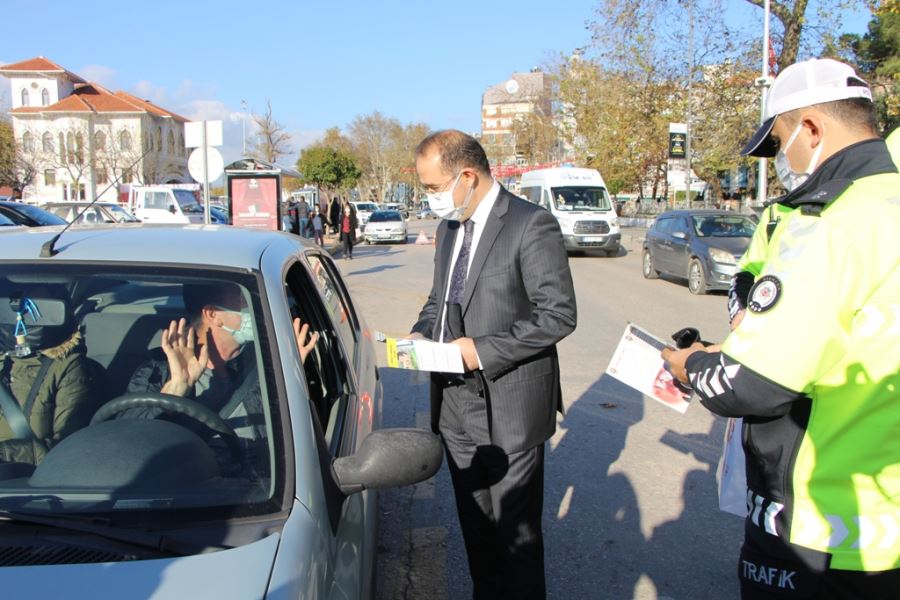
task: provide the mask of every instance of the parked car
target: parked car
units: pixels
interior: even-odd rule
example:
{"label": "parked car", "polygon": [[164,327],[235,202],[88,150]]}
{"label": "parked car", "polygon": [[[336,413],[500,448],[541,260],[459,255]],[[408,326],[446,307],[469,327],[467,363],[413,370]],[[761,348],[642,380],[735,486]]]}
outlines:
{"label": "parked car", "polygon": [[400,212],[404,219],[409,219],[409,210],[406,204],[395,202],[390,202],[383,205],[382,210],[394,210]]}
{"label": "parked car", "polygon": [[663,273],[688,280],[689,291],[694,294],[703,294],[710,290],[728,289],[738,261],[747,248],[757,224],[748,216],[728,211],[695,209],[672,211],[659,215],[645,237],[642,254],[642,273],[645,278],[654,279]]}
{"label": "parked car", "polygon": [[438,218],[436,214],[428,207],[421,208],[416,214],[416,218],[421,220],[422,219],[434,219]]}
{"label": "parked car", "polygon": [[85,202],[50,202],[43,205],[43,209],[71,222],[78,216],[77,224],[124,223],[137,223],[141,221],[120,204],[108,202],[96,202],[85,212],[79,218],[78,215],[91,203]]}
{"label": "parked car", "polygon": [[66,225],[67,221],[56,215],[42,209],[36,206],[14,201],[4,201],[0,203],[0,214],[17,224],[29,227],[61,225]]}
{"label": "parked car", "polygon": [[359,226],[362,228],[369,219],[372,213],[373,213],[379,209],[378,205],[372,202],[350,202],[355,207]]}
{"label": "parked car", "polygon": [[[316,246],[284,233],[236,228],[197,228],[173,225],[124,227],[108,225],[67,230],[52,247],[48,244],[59,230],[0,230],[0,343],[9,345],[17,318],[16,308],[26,298],[45,310],[28,312],[25,324],[37,335],[72,315],[104,392],[78,411],[86,419],[53,444],[40,463],[0,463],[0,574],[5,593],[33,598],[67,597],[80,588],[92,598],[213,598],[220,600],[252,598],[371,599],[376,548],[377,489],[412,484],[435,474],[443,453],[437,436],[422,429],[379,430],[383,400],[372,336],[329,254]],[[188,313],[188,299],[211,286],[221,300],[201,305],[203,311],[241,314],[239,331],[218,327],[207,335],[243,341],[224,406],[210,406],[185,397],[139,391],[126,395],[133,374],[151,355],[159,357],[160,331]],[[320,335],[305,361],[301,361],[292,325],[298,316]],[[67,291],[45,302],[47,281]]]}
{"label": "parked car", "polygon": [[401,213],[395,210],[385,210],[373,212],[363,230],[364,240],[368,243],[386,242],[407,243],[407,224]]}
{"label": "parked car", "polygon": [[[205,222],[205,209],[203,205],[197,202],[181,205],[182,212],[187,216],[191,223],[199,223],[201,224]],[[220,206],[210,203],[210,216],[211,224],[224,225],[230,224],[230,219],[227,211]]]}

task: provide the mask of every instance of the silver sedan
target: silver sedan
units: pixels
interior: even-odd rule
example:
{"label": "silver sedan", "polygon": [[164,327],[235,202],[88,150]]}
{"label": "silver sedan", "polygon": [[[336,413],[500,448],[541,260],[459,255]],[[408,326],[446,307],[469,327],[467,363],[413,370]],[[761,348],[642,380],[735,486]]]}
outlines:
{"label": "silver sedan", "polygon": [[[246,598],[361,599],[373,597],[377,489],[411,484],[429,478],[438,470],[443,452],[435,434],[419,429],[379,430],[383,397],[370,330],[361,317],[330,255],[290,234],[210,226],[101,226],[63,231],[63,227],[0,230],[0,347],[9,360],[46,364],[48,346],[67,339],[64,353],[56,345],[52,360],[65,360],[65,369],[52,370],[55,388],[68,371],[77,375],[64,398],[66,411],[55,416],[41,395],[29,423],[45,423],[33,430],[26,448],[41,447],[34,459],[0,463],[0,551],[0,577],[8,594],[40,598],[65,597],[89,588],[91,598]],[[14,453],[23,440],[10,438],[12,418],[0,436],[3,454]],[[15,389],[1,389],[4,416],[12,396],[30,393],[20,378]],[[58,421],[66,424],[50,436]]]}

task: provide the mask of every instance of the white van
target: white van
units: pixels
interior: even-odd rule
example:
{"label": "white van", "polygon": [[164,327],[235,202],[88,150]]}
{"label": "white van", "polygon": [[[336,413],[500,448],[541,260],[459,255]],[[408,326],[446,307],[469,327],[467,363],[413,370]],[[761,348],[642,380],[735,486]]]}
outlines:
{"label": "white van", "polygon": [[529,171],[521,175],[520,193],[526,200],[539,205],[550,211],[559,222],[567,251],[600,251],[609,256],[617,256],[620,246],[620,232],[617,217],[602,177],[597,170],[584,168],[552,168]]}
{"label": "white van", "polygon": [[129,196],[129,207],[134,215],[145,223],[190,223],[189,218],[182,211],[182,205],[197,204],[197,199],[193,192],[183,189],[175,189],[163,186],[135,186],[130,187]]}

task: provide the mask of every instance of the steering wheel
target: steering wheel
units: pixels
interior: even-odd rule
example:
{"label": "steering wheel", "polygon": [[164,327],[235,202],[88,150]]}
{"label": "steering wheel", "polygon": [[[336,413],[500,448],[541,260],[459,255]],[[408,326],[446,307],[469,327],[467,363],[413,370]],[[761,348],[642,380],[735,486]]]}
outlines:
{"label": "steering wheel", "polygon": [[237,434],[233,428],[215,412],[194,400],[169,394],[149,392],[140,392],[124,394],[106,403],[96,412],[91,421],[91,425],[112,419],[119,414],[132,409],[141,408],[155,408],[167,413],[177,413],[185,416],[203,425],[219,435],[226,445],[235,464],[240,464],[243,457],[243,451],[239,443]]}

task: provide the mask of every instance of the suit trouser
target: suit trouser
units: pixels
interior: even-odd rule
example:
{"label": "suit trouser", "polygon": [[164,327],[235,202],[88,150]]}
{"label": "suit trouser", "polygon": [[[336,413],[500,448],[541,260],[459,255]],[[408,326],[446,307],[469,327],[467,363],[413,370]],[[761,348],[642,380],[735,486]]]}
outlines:
{"label": "suit trouser", "polygon": [[473,584],[473,598],[478,599],[541,599],[545,597],[544,563],[542,529],[544,444],[508,456],[501,448],[491,445],[485,400],[469,391],[465,385],[444,388],[440,420],[440,430],[445,447]]}

